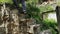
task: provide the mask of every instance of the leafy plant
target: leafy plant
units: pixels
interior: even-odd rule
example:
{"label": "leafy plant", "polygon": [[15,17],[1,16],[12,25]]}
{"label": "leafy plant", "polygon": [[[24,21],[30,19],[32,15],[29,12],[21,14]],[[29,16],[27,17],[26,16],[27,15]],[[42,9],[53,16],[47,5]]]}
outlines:
{"label": "leafy plant", "polygon": [[59,33],[58,29],[58,25],[57,22],[53,21],[55,20],[50,20],[46,19],[43,21],[43,24],[41,28],[42,30],[53,29],[51,30],[53,34],[55,33],[55,34]]}

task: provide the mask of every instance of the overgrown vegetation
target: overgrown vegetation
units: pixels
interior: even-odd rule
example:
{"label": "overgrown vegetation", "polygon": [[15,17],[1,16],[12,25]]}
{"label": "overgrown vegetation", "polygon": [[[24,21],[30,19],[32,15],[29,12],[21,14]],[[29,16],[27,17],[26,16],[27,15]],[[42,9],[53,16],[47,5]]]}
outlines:
{"label": "overgrown vegetation", "polygon": [[59,34],[58,27],[58,25],[56,21],[52,19],[48,20],[50,19],[45,19],[44,21],[43,19],[43,24],[41,28],[41,30],[44,30],[51,29],[52,33],[53,34]]}
{"label": "overgrown vegetation", "polygon": [[[30,18],[31,18],[31,17],[35,19],[36,21],[36,23],[41,24],[42,24],[42,27],[39,29],[43,30],[50,29],[51,28],[54,33],[52,34],[55,34],[56,31],[58,33],[57,25],[58,26],[56,22],[53,20],[49,20],[47,19],[43,21],[41,15],[44,11],[49,11],[53,10],[53,7],[50,5],[49,4],[45,6],[42,6],[36,7],[38,0],[30,0],[26,2],[27,12],[28,15],[30,15],[26,17]],[[6,3],[13,4],[12,0],[0,0],[0,4]]]}

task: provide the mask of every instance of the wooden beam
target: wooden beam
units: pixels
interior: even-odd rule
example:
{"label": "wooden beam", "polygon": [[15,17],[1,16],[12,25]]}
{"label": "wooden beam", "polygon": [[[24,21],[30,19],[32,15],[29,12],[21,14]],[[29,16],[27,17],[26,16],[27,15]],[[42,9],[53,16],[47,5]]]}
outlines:
{"label": "wooden beam", "polygon": [[55,10],[50,10],[52,11],[47,11],[42,13],[42,14],[49,13],[55,12]]}

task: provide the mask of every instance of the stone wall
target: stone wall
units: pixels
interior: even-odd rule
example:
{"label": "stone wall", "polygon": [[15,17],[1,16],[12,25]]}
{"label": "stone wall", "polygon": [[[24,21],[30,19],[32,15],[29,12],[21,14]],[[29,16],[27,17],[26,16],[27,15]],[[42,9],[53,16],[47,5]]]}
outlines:
{"label": "stone wall", "polygon": [[[34,19],[32,18],[24,18],[27,16],[24,14],[19,14],[18,16],[18,10],[16,8],[12,9],[11,8],[11,7],[4,4],[1,6],[1,13],[0,11],[1,15],[2,24],[3,26],[0,25],[0,26],[5,28],[5,30],[6,34],[29,34],[31,32],[28,32],[28,29],[30,31],[30,29],[33,30],[33,32],[35,32],[34,29],[35,26],[37,29],[36,30],[37,32],[38,27],[36,24]],[[33,27],[30,25],[35,25]],[[33,34],[38,34],[36,33],[31,33]],[[6,8],[6,6],[7,6],[7,7]],[[33,29],[31,29],[31,28],[32,28]]]}

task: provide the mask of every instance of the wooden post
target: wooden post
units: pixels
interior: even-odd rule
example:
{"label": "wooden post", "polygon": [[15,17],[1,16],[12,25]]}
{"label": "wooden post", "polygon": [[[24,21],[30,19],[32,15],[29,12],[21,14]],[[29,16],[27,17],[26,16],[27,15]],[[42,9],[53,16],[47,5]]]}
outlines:
{"label": "wooden post", "polygon": [[[56,9],[57,20],[58,24],[59,31],[60,33],[60,6],[57,6]],[[59,34],[59,33],[58,32],[58,34]]]}

